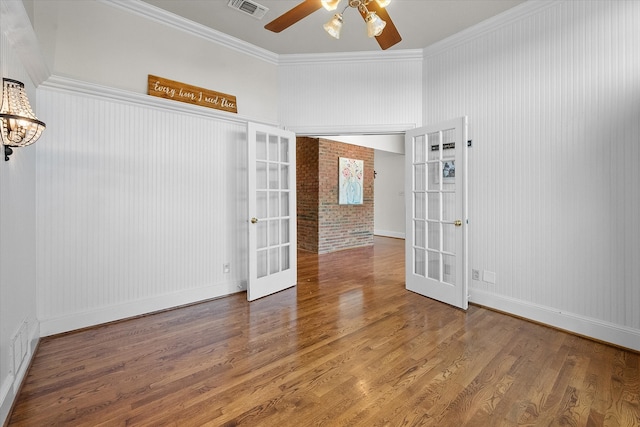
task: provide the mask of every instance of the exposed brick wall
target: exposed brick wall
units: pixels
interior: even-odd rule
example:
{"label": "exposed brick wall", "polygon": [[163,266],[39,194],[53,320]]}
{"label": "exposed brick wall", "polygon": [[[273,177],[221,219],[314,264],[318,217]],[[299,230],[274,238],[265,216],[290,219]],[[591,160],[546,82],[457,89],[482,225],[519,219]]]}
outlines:
{"label": "exposed brick wall", "polygon": [[[373,191],[374,149],[323,139],[297,137],[297,174],[298,244],[299,248],[319,253],[326,253],[350,248],[373,245],[374,217],[374,206]],[[364,161],[363,205],[339,205],[338,172],[340,156]]]}
{"label": "exposed brick wall", "polygon": [[318,207],[319,175],[318,171],[319,165],[319,161],[318,138],[298,137],[296,140],[296,182],[297,218],[297,242],[298,248],[316,253],[318,252]]}

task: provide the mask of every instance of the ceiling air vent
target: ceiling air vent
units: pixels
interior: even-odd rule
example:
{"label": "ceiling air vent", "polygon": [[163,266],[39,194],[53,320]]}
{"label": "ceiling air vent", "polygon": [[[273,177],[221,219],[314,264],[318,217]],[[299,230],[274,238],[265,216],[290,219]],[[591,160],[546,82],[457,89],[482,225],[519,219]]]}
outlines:
{"label": "ceiling air vent", "polygon": [[261,19],[266,13],[269,9],[266,7],[249,0],[229,0],[228,6],[232,8],[248,14],[257,19]]}

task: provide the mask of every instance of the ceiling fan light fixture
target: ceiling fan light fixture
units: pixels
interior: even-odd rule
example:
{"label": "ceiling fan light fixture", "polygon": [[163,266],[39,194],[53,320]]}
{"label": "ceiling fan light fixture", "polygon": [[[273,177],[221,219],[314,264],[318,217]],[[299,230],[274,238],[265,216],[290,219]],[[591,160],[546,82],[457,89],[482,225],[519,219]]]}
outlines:
{"label": "ceiling fan light fixture", "polygon": [[379,6],[379,7],[383,7],[383,8],[388,6],[391,2],[391,0],[376,0],[376,1]]}
{"label": "ceiling fan light fixture", "polygon": [[340,13],[336,13],[328,22],[323,25],[323,27],[328,34],[337,39],[341,38],[340,37],[340,33],[342,26],[343,22],[343,18]]}
{"label": "ceiling fan light fixture", "polygon": [[378,17],[375,12],[368,12],[365,19],[366,24],[367,28],[367,34],[369,38],[381,35],[385,26],[386,26],[386,22]]}
{"label": "ceiling fan light fixture", "polygon": [[[279,33],[313,13],[324,7],[343,7],[342,11],[334,11],[330,20],[323,25],[323,29],[332,37],[339,39],[343,25],[343,16],[346,10],[350,8],[356,9],[358,13],[364,20],[368,37],[375,37],[380,49],[385,50],[399,43],[402,39],[394,23],[385,8],[378,6],[389,4],[391,0],[303,0],[294,7],[265,25],[264,28],[275,33]],[[234,1],[250,1],[248,0],[230,0]]]}
{"label": "ceiling fan light fixture", "polygon": [[340,0],[321,0],[321,3],[324,8],[328,11],[332,11],[337,9],[338,5],[340,2]]}

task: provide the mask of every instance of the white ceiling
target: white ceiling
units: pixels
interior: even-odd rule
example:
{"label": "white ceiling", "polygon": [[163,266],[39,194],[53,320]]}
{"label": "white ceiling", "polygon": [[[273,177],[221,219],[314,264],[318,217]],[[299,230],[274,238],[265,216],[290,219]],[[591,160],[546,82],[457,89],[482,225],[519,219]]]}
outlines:
{"label": "white ceiling", "polygon": [[[357,10],[350,8],[344,12],[344,23],[340,40],[333,39],[323,30],[322,25],[329,20],[334,12],[329,12],[322,8],[280,33],[274,33],[263,28],[269,22],[300,3],[303,0],[254,0],[255,2],[268,8],[267,14],[260,20],[228,7],[228,0],[144,0],[145,2],[277,54],[295,54],[376,51],[380,49],[375,39],[369,39],[366,35],[365,23]],[[395,0],[386,8],[403,40],[389,50],[420,49],[428,46],[520,4],[526,0]],[[343,0],[337,11],[341,11],[347,0]]]}

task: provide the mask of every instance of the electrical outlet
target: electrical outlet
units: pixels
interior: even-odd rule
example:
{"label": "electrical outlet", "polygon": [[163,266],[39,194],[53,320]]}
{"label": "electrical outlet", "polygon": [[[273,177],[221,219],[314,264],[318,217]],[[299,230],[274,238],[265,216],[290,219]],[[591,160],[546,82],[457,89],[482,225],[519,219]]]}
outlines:
{"label": "electrical outlet", "polygon": [[480,280],[480,274],[479,270],[473,269],[472,270],[472,280]]}
{"label": "electrical outlet", "polygon": [[227,262],[223,264],[223,273],[230,273],[230,264],[231,263]]}
{"label": "electrical outlet", "polygon": [[496,282],[496,273],[491,271],[484,270],[483,275],[483,281],[484,281],[491,284],[495,284]]}

